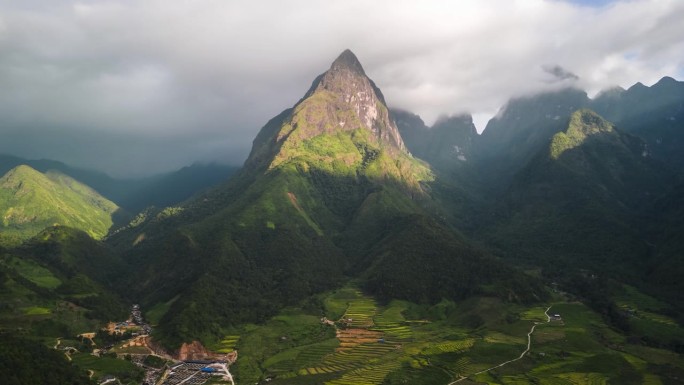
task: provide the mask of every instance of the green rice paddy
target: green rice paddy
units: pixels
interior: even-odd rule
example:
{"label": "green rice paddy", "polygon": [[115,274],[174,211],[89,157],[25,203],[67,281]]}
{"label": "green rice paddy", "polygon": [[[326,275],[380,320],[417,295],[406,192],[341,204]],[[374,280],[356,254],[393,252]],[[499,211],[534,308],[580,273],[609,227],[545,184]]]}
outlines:
{"label": "green rice paddy", "polygon": [[220,342],[217,348],[215,351],[219,353],[229,353],[234,351],[237,344],[239,340],[239,335],[228,335],[223,338]]}
{"label": "green rice paddy", "polygon": [[33,306],[31,307],[23,308],[24,314],[29,315],[46,315],[51,313],[51,309],[43,307]]}
{"label": "green rice paddy", "polygon": [[[365,385],[405,383],[446,384],[465,376],[462,384],[541,384],[598,385],[624,383],[662,384],[661,377],[651,371],[654,365],[669,365],[684,370],[684,363],[678,355],[669,351],[628,344],[624,337],[608,327],[599,316],[580,303],[558,302],[551,307],[548,314],[560,314],[563,320],[547,322],[546,305],[523,307],[486,298],[456,304],[440,303],[423,315],[416,316],[415,305],[399,300],[382,305],[356,288],[347,287],[331,293],[323,299],[326,318],[335,322],[335,326],[323,325],[317,316],[306,316],[292,311],[274,318],[266,329],[256,325],[240,336],[228,336],[220,343],[227,348],[237,346],[244,368],[249,363],[250,372],[240,370],[240,364],[235,366],[238,382],[253,383],[269,378],[272,384],[288,384]],[[322,340],[299,344],[281,338],[272,354],[261,349],[262,359],[239,347],[251,341],[265,341],[299,328],[314,328],[316,323],[321,330],[336,331],[336,336]],[[534,323],[539,323],[532,337],[531,350],[521,359],[493,370],[475,374],[506,361],[517,359],[527,346],[527,334]],[[665,317],[653,312],[653,322],[673,327]],[[475,329],[467,327],[471,319],[478,317],[483,320],[483,325]],[[630,347],[621,351],[613,350],[612,345]],[[624,380],[633,375],[639,382]],[[604,345],[597,336],[609,342],[611,346]],[[438,318],[431,318],[428,314],[439,314]],[[281,329],[271,329],[276,325]]]}

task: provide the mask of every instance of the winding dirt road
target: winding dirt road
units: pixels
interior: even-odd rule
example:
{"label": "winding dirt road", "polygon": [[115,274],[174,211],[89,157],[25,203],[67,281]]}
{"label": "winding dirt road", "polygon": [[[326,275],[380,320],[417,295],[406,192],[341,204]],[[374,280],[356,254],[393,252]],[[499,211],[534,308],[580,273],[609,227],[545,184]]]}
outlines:
{"label": "winding dirt road", "polygon": [[529,351],[531,347],[531,337],[536,327],[541,324],[549,323],[551,318],[548,314],[549,309],[550,311],[551,305],[544,312],[547,318],[547,322],[535,322],[531,328],[527,335],[528,340],[526,349],[521,353],[519,357],[499,364],[495,366],[489,368],[475,373],[470,374],[467,376],[463,376],[447,385],[455,384],[464,380],[471,376],[475,376],[506,365],[513,362],[517,361],[523,358]]}

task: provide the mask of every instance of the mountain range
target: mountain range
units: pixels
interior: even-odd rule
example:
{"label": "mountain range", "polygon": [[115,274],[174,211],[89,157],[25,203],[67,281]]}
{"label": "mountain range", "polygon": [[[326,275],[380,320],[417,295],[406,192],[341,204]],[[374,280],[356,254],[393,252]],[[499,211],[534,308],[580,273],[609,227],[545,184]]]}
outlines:
{"label": "mountain range", "polygon": [[[0,212],[3,216],[0,281],[8,293],[22,293],[23,302],[31,302],[27,292],[79,303],[96,318],[119,314],[125,300],[155,311],[155,340],[172,351],[195,339],[210,345],[245,324],[262,324],[283,310],[307,303],[322,312],[321,295],[351,284],[386,305],[398,300],[425,306],[484,297],[510,304],[528,305],[548,301],[558,287],[584,301],[619,331],[641,338],[649,333],[629,320],[614,300],[614,293],[625,284],[658,298],[674,320],[684,321],[684,261],[682,240],[684,197],[684,83],[666,77],[654,85],[606,90],[591,100],[583,90],[570,89],[510,100],[478,135],[470,115],[440,118],[431,128],[412,112],[389,109],[381,92],[351,51],[346,50],[315,80],[302,99],[267,122],[255,138],[249,156],[241,169],[213,165],[195,166],[142,181],[118,181],[103,174],[74,169],[57,162],[24,160],[8,156],[0,157]],[[22,280],[23,263],[49,270],[52,284],[42,286]],[[668,337],[644,337],[649,344],[681,350],[681,341]],[[54,320],[57,328],[65,327],[63,320]]]}
{"label": "mountain range", "polygon": [[[537,283],[469,243],[458,231],[439,218],[429,190],[434,177],[427,164],[409,154],[377,87],[366,77],[357,58],[346,50],[323,75],[319,76],[302,100],[270,121],[257,136],[244,169],[223,188],[209,192],[165,216],[150,218],[111,237],[109,241],[129,261],[137,265],[135,274],[123,284],[149,306],[174,300],[160,327],[160,335],[174,345],[203,333],[222,333],[209,325],[262,321],[283,306],[294,304],[313,294],[334,288],[350,278],[359,279],[365,289],[383,299],[399,298],[417,301],[437,301],[441,298],[463,298],[478,292],[509,296],[521,301],[532,301],[545,295]],[[208,306],[206,301],[219,302],[219,306]]]}

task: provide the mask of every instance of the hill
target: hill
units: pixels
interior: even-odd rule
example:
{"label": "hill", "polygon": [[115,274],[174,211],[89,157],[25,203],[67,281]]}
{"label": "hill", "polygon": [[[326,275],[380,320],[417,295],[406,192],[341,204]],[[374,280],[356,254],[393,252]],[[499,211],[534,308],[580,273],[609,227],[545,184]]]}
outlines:
{"label": "hill", "polygon": [[0,213],[2,213],[2,224],[0,228],[3,236],[21,240],[30,238],[45,228],[54,225],[69,226],[83,230],[92,237],[99,239],[106,235],[113,223],[112,217],[119,208],[114,203],[101,196],[97,192],[68,176],[58,172],[41,173],[23,164],[7,172],[0,180]]}

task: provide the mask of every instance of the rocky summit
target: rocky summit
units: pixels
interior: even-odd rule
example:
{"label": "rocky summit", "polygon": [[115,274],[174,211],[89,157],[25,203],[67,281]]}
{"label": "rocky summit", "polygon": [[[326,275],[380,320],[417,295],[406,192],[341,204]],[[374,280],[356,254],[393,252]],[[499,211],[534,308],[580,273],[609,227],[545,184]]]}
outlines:
{"label": "rocky summit", "polygon": [[[345,50],[332,64],[329,70],[317,77],[308,92],[292,109],[286,110],[264,127],[255,140],[247,165],[256,165],[284,150],[298,146],[302,142],[322,134],[332,134],[342,131],[349,132],[360,129],[368,130],[372,134],[370,138],[375,144],[392,153],[406,152],[406,148],[396,125],[390,117],[383,95],[371,79],[366,76],[362,66],[354,54],[349,50]],[[274,166],[283,159],[278,160]]]}

